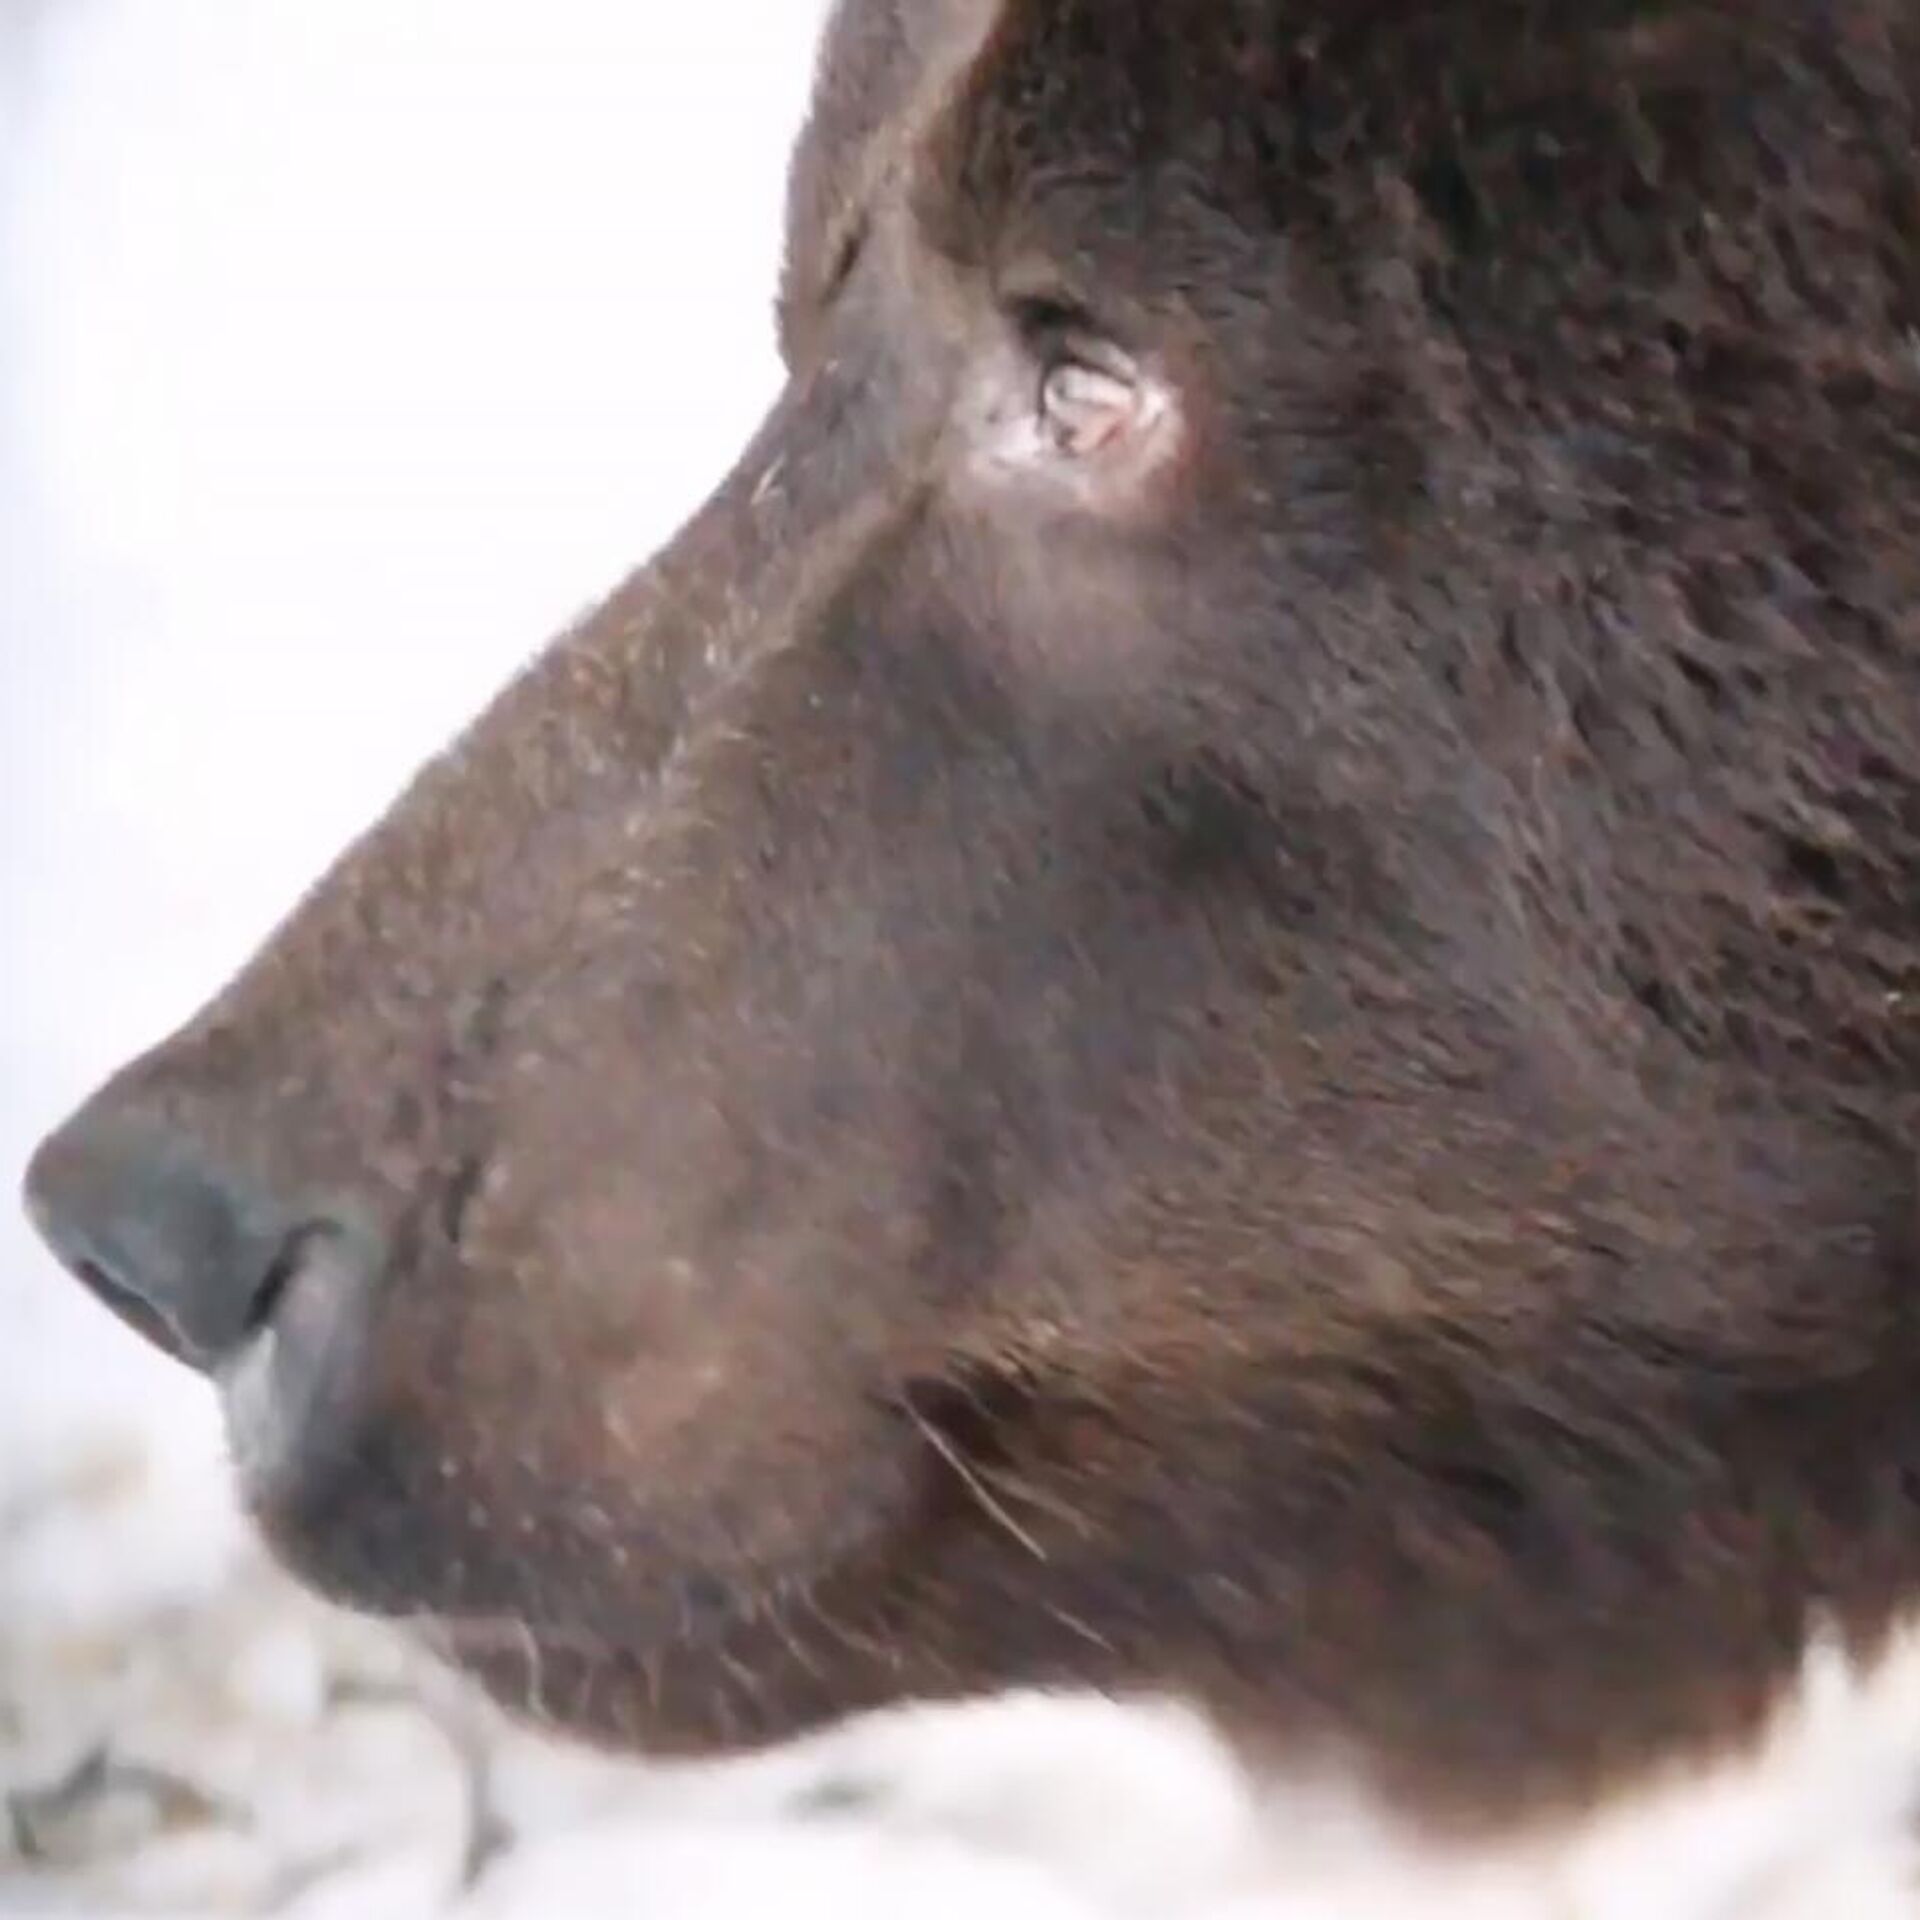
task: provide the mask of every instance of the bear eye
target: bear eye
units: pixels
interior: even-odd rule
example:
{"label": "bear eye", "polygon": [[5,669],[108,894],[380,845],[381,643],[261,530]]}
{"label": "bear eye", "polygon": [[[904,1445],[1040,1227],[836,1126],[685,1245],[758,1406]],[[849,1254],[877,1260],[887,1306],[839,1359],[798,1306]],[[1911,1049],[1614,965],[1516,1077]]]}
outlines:
{"label": "bear eye", "polygon": [[1054,449],[1071,458],[1094,456],[1126,434],[1138,421],[1142,396],[1139,384],[1119,371],[1072,358],[1060,358],[1044,370],[1039,391],[1040,421]]}
{"label": "bear eye", "polygon": [[1083,309],[1054,298],[1030,297],[1014,303],[1014,320],[1039,370],[1037,419],[1049,450],[1075,459],[1099,454],[1139,422],[1144,383],[1132,359],[1097,331]]}
{"label": "bear eye", "polygon": [[983,362],[977,380],[963,401],[971,474],[1000,484],[1016,477],[1053,489],[1055,499],[1095,513],[1119,514],[1149,502],[1151,485],[1179,454],[1185,440],[1181,395],[1152,357],[1141,359],[1091,322],[1083,310],[1052,301],[1029,300],[1012,304],[1013,331]]}

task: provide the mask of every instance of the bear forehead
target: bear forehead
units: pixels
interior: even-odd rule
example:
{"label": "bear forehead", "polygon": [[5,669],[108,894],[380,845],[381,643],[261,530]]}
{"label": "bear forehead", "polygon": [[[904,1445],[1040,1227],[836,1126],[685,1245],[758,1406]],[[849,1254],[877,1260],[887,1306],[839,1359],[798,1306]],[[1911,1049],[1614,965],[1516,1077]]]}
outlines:
{"label": "bear forehead", "polygon": [[[1642,0],[1560,9],[1498,0],[1159,0],[838,0],[822,41],[813,111],[792,158],[781,310],[787,318],[832,292],[878,200],[906,198],[922,238],[974,265],[998,265],[1019,238],[1088,272],[1137,269],[1197,294],[1210,282],[1258,277],[1264,264],[1222,255],[1222,233],[1257,242],[1312,237],[1336,257],[1382,233],[1379,216],[1424,227],[1412,247],[1534,260],[1621,217],[1640,233],[1673,231],[1708,201],[1750,207],[1757,148],[1794,160],[1818,144],[1835,101],[1827,85],[1808,85],[1809,59],[1870,97],[1893,95],[1886,75],[1911,58],[1911,24],[1890,0],[1677,8]],[[1633,258],[1611,264],[1637,278]]]}

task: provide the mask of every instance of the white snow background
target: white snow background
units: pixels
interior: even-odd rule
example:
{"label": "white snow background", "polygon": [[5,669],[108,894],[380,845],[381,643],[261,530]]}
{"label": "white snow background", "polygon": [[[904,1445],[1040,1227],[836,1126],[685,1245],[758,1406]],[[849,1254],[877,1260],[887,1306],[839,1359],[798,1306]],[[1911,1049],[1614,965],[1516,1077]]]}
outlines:
{"label": "white snow background", "polygon": [[593,1765],[508,1733],[372,1631],[309,1606],[261,1563],[230,1507],[210,1396],[86,1301],[33,1242],[11,1197],[32,1142],[103,1074],[195,1008],[424,756],[542,640],[663,540],[726,467],[777,386],[770,318],[786,147],[802,113],[819,7],[795,0],[0,0],[0,1794],[0,1914],[29,1915],[506,1915],[1057,1916],[1192,1911],[1238,1879],[1250,1833],[1240,1789],[1190,1729],[1088,1705],[907,1718],[742,1769],[679,1771]]}

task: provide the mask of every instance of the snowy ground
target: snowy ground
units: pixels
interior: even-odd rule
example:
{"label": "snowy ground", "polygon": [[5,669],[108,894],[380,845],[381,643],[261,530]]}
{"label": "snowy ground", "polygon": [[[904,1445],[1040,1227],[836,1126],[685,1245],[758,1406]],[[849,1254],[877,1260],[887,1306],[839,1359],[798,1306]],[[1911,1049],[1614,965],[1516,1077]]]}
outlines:
{"label": "snowy ground", "polygon": [[[0,0],[0,1180],[9,1193],[33,1138],[103,1072],[193,1008],[406,773],[540,639],[664,537],[728,462],[775,385],[769,314],[784,149],[801,111],[816,9],[802,0],[714,0],[697,7],[559,0]],[[207,1394],[111,1323],[56,1274],[7,1202],[0,1223],[0,1913],[426,1915],[478,1877],[472,1912],[760,1914],[1084,1910],[1016,1860],[912,1832],[924,1809],[784,1813],[809,1760],[720,1779],[597,1767],[503,1734],[374,1631],[318,1613],[258,1562],[230,1508]],[[1151,1733],[1134,1748],[1153,1801],[1232,1821],[1233,1793],[1204,1754]],[[1102,1828],[1093,1875],[1166,1889]],[[594,1817],[625,1809],[618,1838],[595,1850]],[[1173,1859],[1189,1885],[1190,1834],[1178,1819]],[[1105,1722],[1065,1737],[1115,1753]]]}

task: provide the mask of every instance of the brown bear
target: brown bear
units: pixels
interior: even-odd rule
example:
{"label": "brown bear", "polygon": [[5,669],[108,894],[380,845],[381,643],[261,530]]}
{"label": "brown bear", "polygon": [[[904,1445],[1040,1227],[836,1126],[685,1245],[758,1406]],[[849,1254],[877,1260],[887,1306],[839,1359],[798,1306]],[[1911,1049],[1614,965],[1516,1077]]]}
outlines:
{"label": "brown bear", "polygon": [[36,1156],[28,1201],[55,1250],[111,1306],[219,1385],[247,1503],[286,1564],[331,1596],[426,1623],[482,1680],[591,1734],[651,1751],[746,1747],[885,1703],[1038,1685],[1191,1701],[1261,1767],[1342,1769],[1399,1814],[1448,1832],[1512,1831],[1762,1738],[1816,1643],[1871,1674],[1920,1612],[1920,1214],[1920,10],[1888,0],[841,0],[793,171],[780,329],[790,381],[734,473],[673,544],[535,663],[318,886],[224,995],[91,1100]]}

